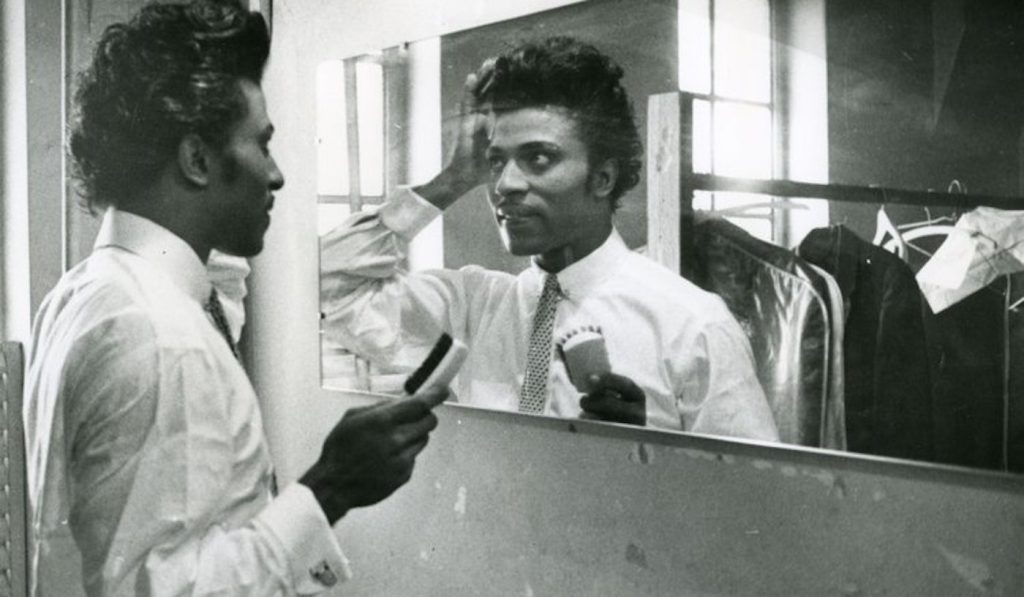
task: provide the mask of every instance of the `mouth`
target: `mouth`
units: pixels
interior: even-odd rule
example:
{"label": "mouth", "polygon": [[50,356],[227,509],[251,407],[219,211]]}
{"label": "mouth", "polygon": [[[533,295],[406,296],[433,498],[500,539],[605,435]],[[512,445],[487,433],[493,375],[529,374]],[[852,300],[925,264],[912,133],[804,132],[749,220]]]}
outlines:
{"label": "mouth", "polygon": [[498,209],[495,214],[499,224],[515,225],[524,223],[534,216],[533,214],[524,210],[520,210]]}

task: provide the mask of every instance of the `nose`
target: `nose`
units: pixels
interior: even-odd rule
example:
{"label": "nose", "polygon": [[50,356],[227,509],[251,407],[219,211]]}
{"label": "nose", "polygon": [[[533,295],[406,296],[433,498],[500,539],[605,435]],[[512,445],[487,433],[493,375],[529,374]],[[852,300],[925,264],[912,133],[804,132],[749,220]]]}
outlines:
{"label": "nose", "polygon": [[285,181],[284,176],[274,159],[270,157],[270,170],[268,180],[268,185],[271,190],[274,191],[281,189],[284,185]]}
{"label": "nose", "polygon": [[505,164],[496,183],[495,188],[496,193],[502,197],[508,197],[520,193],[525,193],[528,189],[528,183],[524,174],[516,162],[516,160],[510,159]]}

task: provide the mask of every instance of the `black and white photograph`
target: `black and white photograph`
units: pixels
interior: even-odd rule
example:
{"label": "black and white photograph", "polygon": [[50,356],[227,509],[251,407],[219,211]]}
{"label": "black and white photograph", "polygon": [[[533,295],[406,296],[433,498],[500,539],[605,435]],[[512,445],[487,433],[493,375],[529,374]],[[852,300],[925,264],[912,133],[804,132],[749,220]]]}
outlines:
{"label": "black and white photograph", "polygon": [[377,596],[469,597],[1024,596],[1024,3],[1006,0],[142,0],[0,0],[0,597]]}

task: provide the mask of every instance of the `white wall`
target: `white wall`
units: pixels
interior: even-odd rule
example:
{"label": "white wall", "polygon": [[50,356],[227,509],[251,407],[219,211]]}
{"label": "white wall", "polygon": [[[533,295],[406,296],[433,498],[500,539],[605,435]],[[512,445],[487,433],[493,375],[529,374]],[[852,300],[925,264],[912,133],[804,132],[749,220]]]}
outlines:
{"label": "white wall", "polygon": [[2,182],[3,296],[4,339],[28,342],[32,315],[44,295],[56,281],[62,270],[62,244],[61,131],[62,112],[61,93],[61,1],[46,0],[32,3],[2,2],[2,75],[3,109],[0,117]]}

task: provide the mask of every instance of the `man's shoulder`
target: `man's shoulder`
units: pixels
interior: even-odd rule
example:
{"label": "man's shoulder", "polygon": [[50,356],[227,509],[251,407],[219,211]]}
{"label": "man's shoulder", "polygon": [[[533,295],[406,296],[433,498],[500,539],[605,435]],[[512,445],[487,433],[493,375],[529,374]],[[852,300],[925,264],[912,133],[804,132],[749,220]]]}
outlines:
{"label": "man's shoulder", "polygon": [[629,288],[631,293],[652,306],[660,306],[677,315],[687,314],[694,318],[711,322],[731,317],[721,297],[700,287],[695,283],[648,257],[635,252],[631,252],[623,258],[620,267],[621,281]]}
{"label": "man's shoulder", "polygon": [[110,252],[96,252],[65,274],[46,298],[38,316],[42,326],[61,326],[76,336],[97,336],[110,335],[131,338],[136,344],[166,333],[168,329],[180,325],[182,321],[181,310],[187,306],[188,297],[152,268],[147,268],[143,260],[130,254],[118,254]]}

